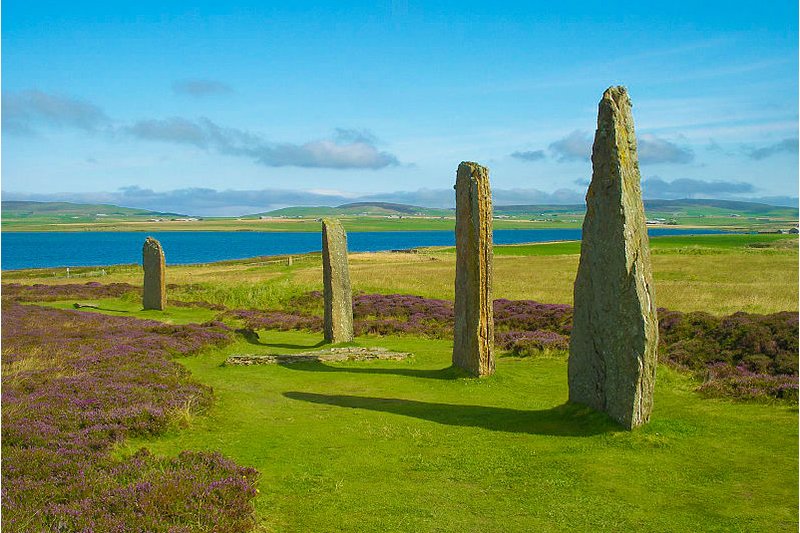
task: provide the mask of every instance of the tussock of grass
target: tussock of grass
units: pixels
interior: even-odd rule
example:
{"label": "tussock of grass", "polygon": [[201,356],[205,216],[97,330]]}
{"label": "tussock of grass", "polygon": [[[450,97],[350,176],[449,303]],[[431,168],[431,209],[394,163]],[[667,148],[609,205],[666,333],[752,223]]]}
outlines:
{"label": "tussock of grass", "polygon": [[181,287],[170,293],[170,297],[190,301],[197,300],[222,305],[229,308],[280,308],[290,299],[303,293],[303,288],[296,285],[287,277],[279,277],[258,282],[244,284],[203,282],[186,287]]}

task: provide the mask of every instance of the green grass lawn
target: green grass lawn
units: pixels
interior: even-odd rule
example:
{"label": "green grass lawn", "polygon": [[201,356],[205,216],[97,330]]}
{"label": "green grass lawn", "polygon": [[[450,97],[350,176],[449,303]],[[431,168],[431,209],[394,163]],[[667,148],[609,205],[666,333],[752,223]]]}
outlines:
{"label": "green grass lawn", "polygon": [[263,473],[255,509],[264,531],[797,531],[798,418],[796,408],[783,405],[746,404],[700,398],[693,390],[697,383],[663,366],[659,369],[652,423],[632,432],[621,431],[603,415],[567,405],[566,358],[499,358],[496,375],[482,380],[464,378],[450,368],[451,342],[409,337],[359,338],[357,344],[412,352],[414,357],[405,361],[353,363],[317,363],[244,367],[222,365],[228,354],[302,351],[318,345],[322,338],[310,333],[262,331],[258,345],[244,342],[181,360],[199,381],[213,387],[216,401],[209,411],[159,439],[126,441],[116,452],[124,455],[144,446],[159,454],[174,455],[183,450],[217,450]]}
{"label": "green grass lawn", "polygon": [[[796,244],[797,237],[793,235],[769,234],[721,234],[717,235],[692,235],[653,237],[650,240],[651,252],[655,254],[662,253],[718,253],[743,252],[768,249],[776,246],[783,242],[788,242],[792,241]],[[494,255],[507,256],[539,256],[580,254],[580,240],[567,242],[494,246]],[[454,252],[455,248],[447,248],[447,252]]]}

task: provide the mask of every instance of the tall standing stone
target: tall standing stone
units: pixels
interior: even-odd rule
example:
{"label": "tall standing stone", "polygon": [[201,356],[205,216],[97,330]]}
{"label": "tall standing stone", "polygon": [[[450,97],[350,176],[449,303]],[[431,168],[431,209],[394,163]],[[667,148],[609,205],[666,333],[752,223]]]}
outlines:
{"label": "tall standing stone", "polygon": [[349,273],[346,232],[338,220],[331,219],[322,219],[322,246],[324,297],[324,336],[326,341],[334,343],[348,342],[353,340],[353,321],[352,296]]}
{"label": "tall standing stone", "polygon": [[658,329],[645,216],[641,192],[636,140],[629,96],[625,87],[612,87],[606,90],[599,104],[598,123],[592,152],[593,176],[586,197],[587,211],[584,219],[580,263],[574,287],[574,321],[571,335],[568,373],[570,401],[580,403],[606,413],[626,428],[631,429],[648,422],[652,408],[657,358]]}
{"label": "tall standing stone", "polygon": [[144,273],[143,306],[145,310],[151,309],[160,310],[164,310],[166,306],[165,262],[164,252],[159,241],[151,237],[147,237],[143,247],[143,265]]}
{"label": "tall standing stone", "polygon": [[495,371],[492,284],[493,257],[492,206],[488,169],[472,162],[463,162],[458,166],[456,184],[456,251],[455,310],[453,364],[466,370],[476,376],[490,375]]}

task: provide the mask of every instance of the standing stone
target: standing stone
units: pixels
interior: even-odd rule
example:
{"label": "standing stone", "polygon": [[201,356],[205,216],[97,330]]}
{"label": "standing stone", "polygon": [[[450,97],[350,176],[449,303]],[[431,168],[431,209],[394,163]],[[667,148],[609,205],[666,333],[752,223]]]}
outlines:
{"label": "standing stone", "polygon": [[287,266],[291,267],[293,264],[293,260],[292,256],[288,256],[287,261]]}
{"label": "standing stone", "polygon": [[144,273],[143,306],[145,310],[151,309],[160,310],[164,310],[166,306],[165,262],[164,252],[159,241],[148,236],[143,247],[143,265]]}
{"label": "standing stone", "polygon": [[571,335],[568,373],[570,401],[587,405],[608,414],[626,428],[631,429],[648,422],[652,408],[657,358],[658,329],[645,216],[641,192],[636,140],[629,96],[625,87],[612,87],[606,90],[599,104],[598,123],[592,152],[593,175],[586,197],[587,211],[584,219],[580,263],[574,287],[574,321]]}
{"label": "standing stone", "polygon": [[456,247],[455,314],[453,364],[479,377],[492,374],[495,370],[492,283],[493,253],[492,216],[492,204],[488,169],[472,162],[462,162],[458,167],[456,185]]}
{"label": "standing stone", "polygon": [[332,219],[322,219],[322,249],[324,293],[324,336],[326,341],[333,343],[349,342],[353,340],[353,319],[352,300],[347,251],[347,242],[346,233],[339,221]]}

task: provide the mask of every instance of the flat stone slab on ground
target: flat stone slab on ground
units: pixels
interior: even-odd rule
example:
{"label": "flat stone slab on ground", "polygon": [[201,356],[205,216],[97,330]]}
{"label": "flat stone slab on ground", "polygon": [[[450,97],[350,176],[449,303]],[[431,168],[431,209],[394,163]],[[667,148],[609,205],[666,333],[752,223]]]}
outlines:
{"label": "flat stone slab on ground", "polygon": [[264,364],[288,364],[306,362],[365,361],[370,360],[403,360],[413,355],[405,352],[392,352],[387,349],[378,347],[365,348],[361,347],[342,347],[289,354],[266,354],[262,355],[246,354],[240,354],[232,355],[226,360],[226,364],[246,366]]}

